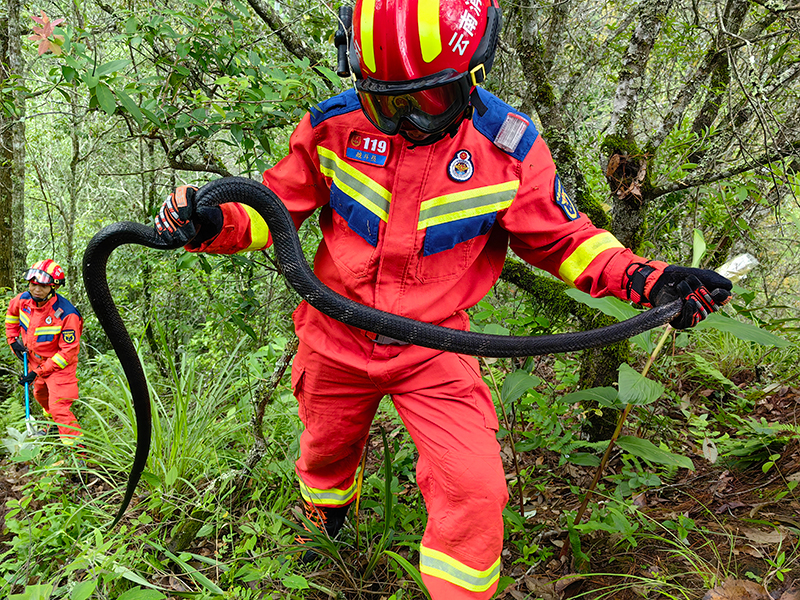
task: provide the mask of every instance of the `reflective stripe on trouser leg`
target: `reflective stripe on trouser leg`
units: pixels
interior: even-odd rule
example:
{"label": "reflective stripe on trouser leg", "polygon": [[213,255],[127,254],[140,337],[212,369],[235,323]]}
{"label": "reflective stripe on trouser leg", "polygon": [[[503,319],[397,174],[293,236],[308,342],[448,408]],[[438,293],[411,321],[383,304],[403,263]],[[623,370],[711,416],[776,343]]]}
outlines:
{"label": "reflective stripe on trouser leg", "polygon": [[441,552],[426,547],[421,544],[420,553],[420,570],[423,575],[445,581],[471,592],[485,592],[494,587],[499,578],[500,568],[500,558],[498,557],[494,564],[482,571],[474,569]]}
{"label": "reflective stripe on trouser leg", "polygon": [[421,545],[420,572],[433,600],[486,600],[494,593],[499,577],[503,535],[502,513],[508,498],[507,487],[496,435],[498,423],[490,392],[480,376],[477,359],[449,353],[426,357],[423,352],[413,351],[419,355],[403,378],[398,380],[392,391],[393,400],[418,449],[417,482],[423,494],[429,514],[426,530]]}
{"label": "reflective stripe on trouser leg", "polygon": [[57,372],[45,378],[35,378],[34,383],[35,399],[49,414],[58,427],[61,442],[66,445],[74,445],[82,434],[80,425],[71,408],[78,395],[78,383],[74,375]]}
{"label": "reflective stripe on trouser leg", "polygon": [[355,476],[373,417],[382,396],[362,370],[354,369],[346,364],[334,363],[329,356],[320,355],[301,342],[292,367],[292,386],[299,405],[299,415],[305,427],[300,439],[300,456],[295,465],[302,496],[306,502],[319,506],[333,507],[347,505],[356,498]]}

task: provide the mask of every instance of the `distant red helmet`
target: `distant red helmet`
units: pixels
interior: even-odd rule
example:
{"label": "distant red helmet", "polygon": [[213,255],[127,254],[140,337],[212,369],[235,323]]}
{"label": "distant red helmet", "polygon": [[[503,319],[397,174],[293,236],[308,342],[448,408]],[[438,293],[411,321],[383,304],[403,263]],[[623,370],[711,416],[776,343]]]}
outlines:
{"label": "distant red helmet", "polygon": [[28,281],[34,281],[42,285],[60,286],[64,284],[65,280],[65,275],[63,270],[59,264],[49,258],[35,263],[28,269],[23,278]]}
{"label": "distant red helmet", "polygon": [[357,0],[353,16],[353,30],[350,60],[358,94],[364,113],[377,128],[388,134],[397,133],[404,118],[423,133],[437,133],[445,130],[465,113],[471,89],[484,80],[492,65],[501,26],[501,15],[496,0]]}

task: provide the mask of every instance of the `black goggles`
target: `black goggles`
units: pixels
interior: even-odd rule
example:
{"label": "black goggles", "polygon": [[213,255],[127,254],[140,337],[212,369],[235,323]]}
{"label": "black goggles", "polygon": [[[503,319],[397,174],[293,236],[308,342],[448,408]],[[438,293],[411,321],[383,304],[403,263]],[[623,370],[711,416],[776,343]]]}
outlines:
{"label": "black goggles", "polygon": [[474,77],[469,73],[459,73],[453,69],[448,69],[439,73],[415,80],[402,82],[386,82],[370,78],[364,79],[356,79],[355,85],[363,111],[369,120],[381,131],[389,135],[397,134],[404,119],[408,121],[419,131],[430,134],[442,132],[468,107],[471,85]]}
{"label": "black goggles", "polygon": [[55,282],[54,278],[48,273],[42,270],[38,269],[28,269],[23,278],[28,281],[34,281],[39,284],[44,285],[53,285]]}

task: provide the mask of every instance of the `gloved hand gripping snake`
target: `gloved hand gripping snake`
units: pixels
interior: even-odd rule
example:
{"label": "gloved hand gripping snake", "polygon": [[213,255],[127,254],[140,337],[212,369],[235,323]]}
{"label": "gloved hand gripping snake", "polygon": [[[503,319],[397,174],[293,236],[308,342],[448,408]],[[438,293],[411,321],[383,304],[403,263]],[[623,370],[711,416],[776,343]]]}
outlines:
{"label": "gloved hand gripping snake", "polygon": [[[569,352],[615,343],[669,322],[681,312],[684,300],[680,298],[642,313],[628,320],[595,330],[542,336],[499,336],[456,330],[413,320],[362,305],[327,288],[316,276],[306,261],[292,219],[280,199],[262,183],[242,177],[229,177],[213,181],[196,192],[195,200],[199,206],[214,206],[229,202],[237,202],[248,205],[257,211],[268,225],[273,238],[276,255],[287,282],[310,304],[330,317],[352,326],[420,346],[470,355],[503,358]],[[182,240],[168,245],[157,236],[152,227],[134,222],[120,222],[103,228],[89,243],[83,256],[83,278],[89,300],[121,363],[130,386],[137,427],[137,445],[125,495],[111,527],[120,521],[132,497],[149,455],[151,428],[150,400],[143,369],[133,344],[111,296],[106,275],[107,260],[114,249],[123,244],[137,244],[157,249],[166,250],[182,247]]]}

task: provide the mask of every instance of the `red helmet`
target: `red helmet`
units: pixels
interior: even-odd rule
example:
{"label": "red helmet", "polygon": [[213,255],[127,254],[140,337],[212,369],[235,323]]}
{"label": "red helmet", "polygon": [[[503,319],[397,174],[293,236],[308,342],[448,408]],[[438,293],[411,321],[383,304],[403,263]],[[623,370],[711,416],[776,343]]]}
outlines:
{"label": "red helmet", "polygon": [[46,259],[35,263],[27,271],[23,278],[28,281],[35,281],[41,285],[60,286],[64,284],[65,280],[65,275],[61,266],[51,259]]}
{"label": "red helmet", "polygon": [[350,53],[351,68],[363,112],[378,129],[392,136],[399,131],[402,120],[406,118],[417,130],[430,134],[443,132],[462,117],[469,103],[470,93],[474,86],[483,82],[492,65],[501,24],[501,15],[496,0],[357,0],[353,16],[353,32]]}

